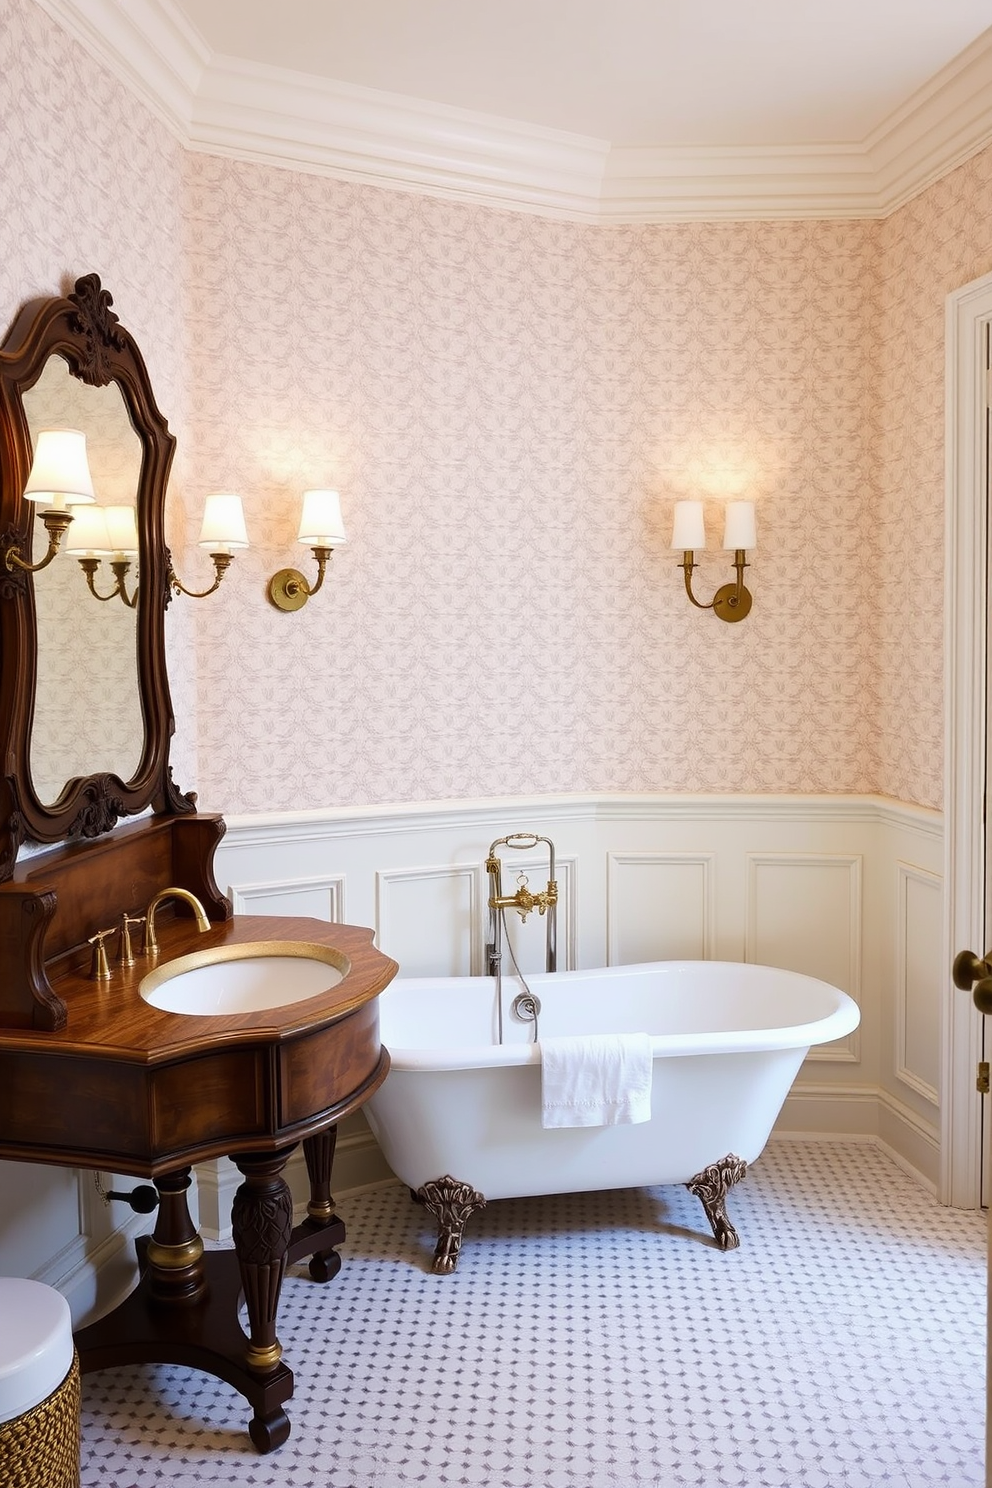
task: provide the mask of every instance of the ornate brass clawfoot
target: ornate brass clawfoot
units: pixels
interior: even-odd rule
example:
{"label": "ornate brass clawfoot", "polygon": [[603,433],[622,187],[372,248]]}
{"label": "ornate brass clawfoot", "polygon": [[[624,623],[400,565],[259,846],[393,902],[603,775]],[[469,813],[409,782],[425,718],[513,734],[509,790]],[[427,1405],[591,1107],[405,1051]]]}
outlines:
{"label": "ornate brass clawfoot", "polygon": [[747,1170],[747,1162],[733,1154],[729,1154],[718,1162],[708,1166],[686,1183],[686,1188],[701,1201],[719,1247],[726,1250],[738,1248],[740,1244],[739,1235],[727,1216],[725,1208],[725,1200],[729,1189],[745,1177]]}
{"label": "ornate brass clawfoot", "polygon": [[415,1200],[423,1205],[436,1220],[438,1227],[438,1237],[431,1269],[435,1274],[450,1274],[455,1270],[459,1256],[464,1226],[471,1214],[486,1206],[485,1197],[467,1183],[458,1181],[448,1174],[436,1180],[430,1180],[412,1193]]}

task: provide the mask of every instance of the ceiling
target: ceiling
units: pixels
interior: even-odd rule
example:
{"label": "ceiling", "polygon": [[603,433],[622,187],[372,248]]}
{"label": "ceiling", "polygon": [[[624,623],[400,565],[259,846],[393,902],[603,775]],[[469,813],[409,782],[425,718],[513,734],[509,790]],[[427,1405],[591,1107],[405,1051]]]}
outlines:
{"label": "ceiling", "polygon": [[269,0],[39,0],[40,4],[139,89],[190,146],[387,183],[598,220],[661,220],[674,217],[748,215],[880,215],[992,138],[992,4],[987,0],[617,0]]}
{"label": "ceiling", "polygon": [[859,141],[992,24],[990,0],[717,0],[477,0],[239,0],[178,0],[178,7],[215,52],[600,139],[626,146],[768,145]]}

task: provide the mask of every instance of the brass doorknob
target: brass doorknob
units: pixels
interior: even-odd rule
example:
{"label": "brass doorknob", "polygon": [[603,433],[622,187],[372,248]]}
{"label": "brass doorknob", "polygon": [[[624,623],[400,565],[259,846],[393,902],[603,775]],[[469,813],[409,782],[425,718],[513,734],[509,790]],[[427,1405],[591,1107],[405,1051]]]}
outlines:
{"label": "brass doorknob", "polygon": [[957,988],[969,991],[978,980],[992,976],[992,970],[987,961],[977,956],[972,951],[962,950],[954,959],[952,970],[952,979]]}
{"label": "brass doorknob", "polygon": [[992,1014],[992,977],[985,977],[975,983],[972,992],[973,1003],[980,1013],[987,1015]]}
{"label": "brass doorknob", "polygon": [[955,958],[952,969],[952,978],[956,986],[963,990],[971,990],[974,1004],[981,1013],[987,1015],[992,1014],[992,966],[987,959],[980,958],[970,951],[961,951]]}

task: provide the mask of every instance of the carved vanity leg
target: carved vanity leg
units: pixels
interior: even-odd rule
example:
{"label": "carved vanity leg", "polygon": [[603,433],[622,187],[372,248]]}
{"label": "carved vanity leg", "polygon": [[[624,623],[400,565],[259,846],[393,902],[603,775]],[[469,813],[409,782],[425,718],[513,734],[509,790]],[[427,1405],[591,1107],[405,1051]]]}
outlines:
{"label": "carved vanity leg", "polygon": [[[310,1196],[307,1207],[308,1220],[317,1228],[326,1229],[335,1218],[335,1204],[330,1188],[330,1184],[337,1139],[337,1126],[332,1126],[313,1137],[304,1140],[303,1145],[310,1186]],[[309,1262],[310,1275],[315,1281],[325,1282],[336,1276],[341,1266],[341,1257],[333,1247],[313,1252]]]}
{"label": "carved vanity leg", "polygon": [[426,1208],[438,1223],[438,1237],[431,1269],[438,1274],[450,1274],[455,1270],[459,1256],[464,1226],[471,1214],[485,1206],[486,1199],[470,1185],[446,1175],[438,1179],[429,1181],[413,1192],[413,1197]]}
{"label": "carved vanity leg", "polygon": [[[264,1376],[278,1367],[283,1351],[275,1333],[278,1303],[292,1229],[292,1197],[281,1174],[290,1154],[286,1151],[273,1154],[239,1154],[233,1159],[246,1180],[236,1192],[232,1207],[232,1230],[249,1322],[249,1339],[245,1354],[246,1367],[255,1375]],[[280,1404],[264,1416],[257,1411],[247,1427],[254,1445],[264,1453],[282,1444],[289,1435],[289,1421]]]}
{"label": "carved vanity leg", "polygon": [[145,1269],[150,1296],[159,1302],[184,1305],[193,1304],[201,1298],[205,1289],[202,1240],[192,1223],[187,1203],[191,1169],[186,1167],[155,1179],[159,1202],[154,1232],[141,1251],[142,1264]]}
{"label": "carved vanity leg", "polygon": [[723,1249],[739,1248],[740,1239],[736,1230],[727,1217],[725,1207],[726,1196],[730,1188],[743,1179],[747,1171],[747,1162],[731,1153],[718,1162],[710,1165],[691,1179],[686,1185],[687,1189],[701,1200],[718,1245]]}

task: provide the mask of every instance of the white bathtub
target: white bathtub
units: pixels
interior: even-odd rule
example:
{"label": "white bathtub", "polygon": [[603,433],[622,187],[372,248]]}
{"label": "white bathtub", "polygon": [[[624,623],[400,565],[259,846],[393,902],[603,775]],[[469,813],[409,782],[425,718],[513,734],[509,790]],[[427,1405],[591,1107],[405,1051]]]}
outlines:
{"label": "white bathtub", "polygon": [[739,963],[710,961],[653,963],[528,976],[528,984],[541,1001],[540,1037],[569,1034],[645,1032],[652,1036],[654,1063],[651,1121],[635,1125],[549,1130],[542,1127],[540,1051],[533,1041],[533,1026],[510,1016],[509,1005],[520,988],[515,978],[504,978],[504,1044],[496,1044],[495,982],[492,978],[397,978],[380,997],[381,1037],[392,1059],[390,1074],[363,1109],[393,1171],[434,1213],[441,1228],[435,1270],[454,1270],[465,1217],[485,1201],[507,1197],[678,1183],[698,1191],[719,1244],[730,1249],[739,1242],[722,1209],[725,1192],[762,1150],[808,1048],[844,1036],[858,1026],[860,1013],[852,998],[827,983],[783,970]]}

